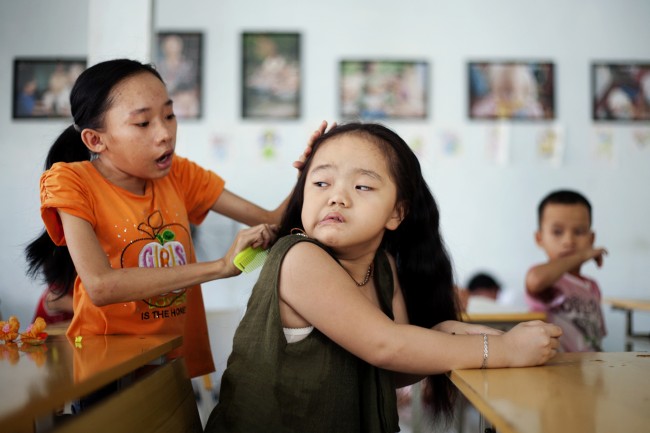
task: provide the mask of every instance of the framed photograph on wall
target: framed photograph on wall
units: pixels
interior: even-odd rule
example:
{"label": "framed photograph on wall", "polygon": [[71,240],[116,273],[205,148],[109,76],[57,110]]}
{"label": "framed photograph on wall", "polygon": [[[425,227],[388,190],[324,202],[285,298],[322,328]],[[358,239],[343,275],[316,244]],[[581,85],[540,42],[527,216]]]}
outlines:
{"label": "framed photograph on wall", "polygon": [[646,63],[593,63],[591,67],[592,116],[592,120],[615,121],[650,121],[650,60]]}
{"label": "framed photograph on wall", "polygon": [[301,76],[300,53],[300,33],[291,33],[267,32],[263,33],[245,32],[242,36],[242,118],[298,119],[301,113]]}
{"label": "framed photograph on wall", "polygon": [[524,120],[549,120],[555,118],[555,101],[554,66],[553,62],[531,61],[474,61],[468,63],[468,83],[469,91],[468,114],[470,119],[501,119]]}
{"label": "framed photograph on wall", "polygon": [[13,90],[13,98],[12,111],[14,119],[47,118],[71,118],[69,98],[71,89],[78,76],[86,69],[86,58],[15,58],[14,63]]}
{"label": "framed photograph on wall", "polygon": [[428,114],[428,86],[429,66],[426,61],[414,60],[341,60],[340,65],[340,73],[339,104],[341,117],[345,119],[426,119]]}
{"label": "framed photograph on wall", "polygon": [[199,119],[202,114],[202,76],[201,72],[202,60],[202,34],[197,32],[176,32],[169,31],[156,33],[156,48],[154,64],[165,82],[169,94],[174,104],[174,111],[177,117],[183,119]]}

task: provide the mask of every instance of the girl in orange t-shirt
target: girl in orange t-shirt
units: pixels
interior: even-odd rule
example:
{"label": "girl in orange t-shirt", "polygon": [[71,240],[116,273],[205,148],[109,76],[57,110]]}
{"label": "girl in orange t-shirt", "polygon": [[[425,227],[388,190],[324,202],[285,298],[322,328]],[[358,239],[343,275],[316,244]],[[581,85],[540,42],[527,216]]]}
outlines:
{"label": "girl in orange t-shirt", "polygon": [[[41,212],[49,236],[56,245],[67,245],[77,276],[74,283],[74,316],[68,331],[69,336],[89,334],[136,334],[175,333],[183,335],[183,346],[174,356],[183,356],[193,377],[214,371],[200,286],[204,282],[236,275],[241,272],[233,265],[233,257],[247,246],[269,246],[276,238],[276,227],[286,206],[286,199],[276,210],[268,211],[228,191],[219,176],[174,153],[177,127],[172,101],[158,72],[150,65],[127,59],[117,59],[96,64],[80,75],[71,91],[70,98],[74,123],[61,134],[50,150],[46,169],[41,178]],[[224,257],[214,261],[196,262],[189,224],[199,224],[209,211],[214,211],[251,227],[240,231]],[[299,170],[310,150],[310,146],[294,165]],[[328,124],[324,122],[310,140],[323,133]]]}

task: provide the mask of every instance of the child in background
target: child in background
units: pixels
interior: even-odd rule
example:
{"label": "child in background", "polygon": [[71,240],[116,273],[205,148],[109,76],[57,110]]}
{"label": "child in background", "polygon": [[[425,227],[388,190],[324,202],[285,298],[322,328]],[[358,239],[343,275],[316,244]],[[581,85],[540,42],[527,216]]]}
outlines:
{"label": "child in background", "polygon": [[50,325],[60,323],[64,324],[72,319],[73,315],[73,299],[72,290],[63,293],[58,286],[50,285],[44,290],[39,299],[32,319],[32,323],[39,317],[43,318],[46,324]]}
{"label": "child in background", "polygon": [[487,298],[496,301],[501,290],[501,286],[494,277],[486,273],[477,273],[472,276],[468,282],[467,289],[470,292],[470,296],[478,296]]}
{"label": "child in background", "polygon": [[497,299],[501,288],[499,284],[490,274],[480,272],[473,275],[469,280],[465,288],[456,287],[456,293],[458,297],[461,312],[485,312],[485,310],[494,310],[494,306],[497,305]]}
{"label": "child in background", "polygon": [[32,322],[38,317],[43,318],[48,325],[69,322],[73,316],[73,291],[76,274],[74,267],[66,246],[57,246],[53,244],[47,233],[44,229],[42,234],[28,245],[25,251],[28,264],[27,274],[33,278],[40,276],[47,286],[40,296],[36,306]]}
{"label": "child in background", "polygon": [[535,235],[536,242],[544,251],[548,258],[547,262],[531,267],[526,276],[527,301],[533,311],[543,311],[547,313],[549,321],[558,325],[564,330],[560,341],[562,350],[567,352],[580,351],[602,351],[601,341],[606,333],[604,320],[601,308],[601,293],[596,281],[581,274],[581,265],[593,259],[600,268],[603,263],[603,258],[607,251],[601,247],[594,247],[595,234],[592,230],[592,208],[588,200],[580,193],[569,190],[560,190],[549,193],[540,203],[538,209],[538,230]]}
{"label": "child in background", "polygon": [[438,413],[451,413],[453,388],[443,373],[458,368],[529,366],[543,364],[555,354],[560,328],[539,321],[522,323],[506,333],[483,326],[458,322],[455,302],[452,266],[439,232],[438,208],[422,175],[417,157],[400,137],[382,125],[353,123],[336,127],[317,139],[291,196],[279,230],[279,240],[270,251],[234,337],[233,348],[223,375],[219,400],[206,425],[206,432],[390,432],[399,431],[395,387],[411,384],[431,374],[432,407]]}
{"label": "child in background", "polygon": [[[67,245],[77,275],[74,284],[74,316],[67,332],[68,336],[96,334],[179,334],[183,336],[183,346],[171,356],[184,356],[190,375],[196,377],[214,371],[200,284],[207,281],[234,276],[241,272],[233,265],[233,257],[248,245],[268,247],[275,238],[276,226],[286,206],[286,199],[275,211],[267,211],[225,189],[223,178],[175,154],[177,124],[172,101],[158,72],[150,65],[127,59],[119,59],[99,63],[84,71],[76,81],[70,95],[74,124],[68,127],[53,144],[48,157],[53,166],[41,176],[41,212],[48,233],[56,245]],[[199,224],[210,210],[252,227],[240,231],[224,258],[197,264],[190,232],[190,224]]]}
{"label": "child in background", "polygon": [[466,298],[464,311],[469,314],[478,313],[522,313],[528,311],[529,309],[525,302],[523,293],[521,294],[522,302],[518,303],[514,300],[512,291],[504,290],[500,282],[495,279],[490,273],[480,272],[473,275],[468,282],[466,289],[459,290],[459,295]]}

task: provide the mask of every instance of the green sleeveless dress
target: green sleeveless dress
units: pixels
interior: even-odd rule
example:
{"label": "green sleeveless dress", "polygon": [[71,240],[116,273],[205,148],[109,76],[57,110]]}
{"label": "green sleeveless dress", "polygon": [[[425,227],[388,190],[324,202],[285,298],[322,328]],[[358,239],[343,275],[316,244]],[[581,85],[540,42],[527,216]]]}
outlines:
{"label": "green sleeveless dress", "polygon": [[[232,350],[222,379],[219,402],[208,419],[205,432],[324,433],[399,432],[395,390],[392,373],[373,366],[346,351],[315,328],[304,340],[290,344],[286,342],[279,313],[278,280],[282,260],[289,249],[298,242],[312,242],[326,249],[316,241],[302,236],[290,235],[280,239],[271,250],[250,297],[246,312],[235,333]],[[393,278],[389,262],[384,252],[379,251],[374,260],[374,278],[382,311],[392,319]]]}

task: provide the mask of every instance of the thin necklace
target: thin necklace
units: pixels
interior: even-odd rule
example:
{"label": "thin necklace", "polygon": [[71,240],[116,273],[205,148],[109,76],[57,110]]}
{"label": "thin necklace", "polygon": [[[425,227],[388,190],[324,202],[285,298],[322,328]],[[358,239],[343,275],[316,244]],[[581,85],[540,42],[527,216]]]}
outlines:
{"label": "thin necklace", "polygon": [[[348,274],[358,287],[364,286],[368,283],[373,272],[373,263],[371,262],[369,266],[365,276],[362,282],[357,282],[348,271]],[[291,234],[303,236],[304,237],[308,237],[301,228],[292,228],[290,231]]]}
{"label": "thin necklace", "polygon": [[369,266],[364,279],[362,282],[357,282],[351,274],[349,274],[350,276],[358,287],[360,287],[365,285],[369,282],[370,278],[372,275],[373,264],[372,262]]}

